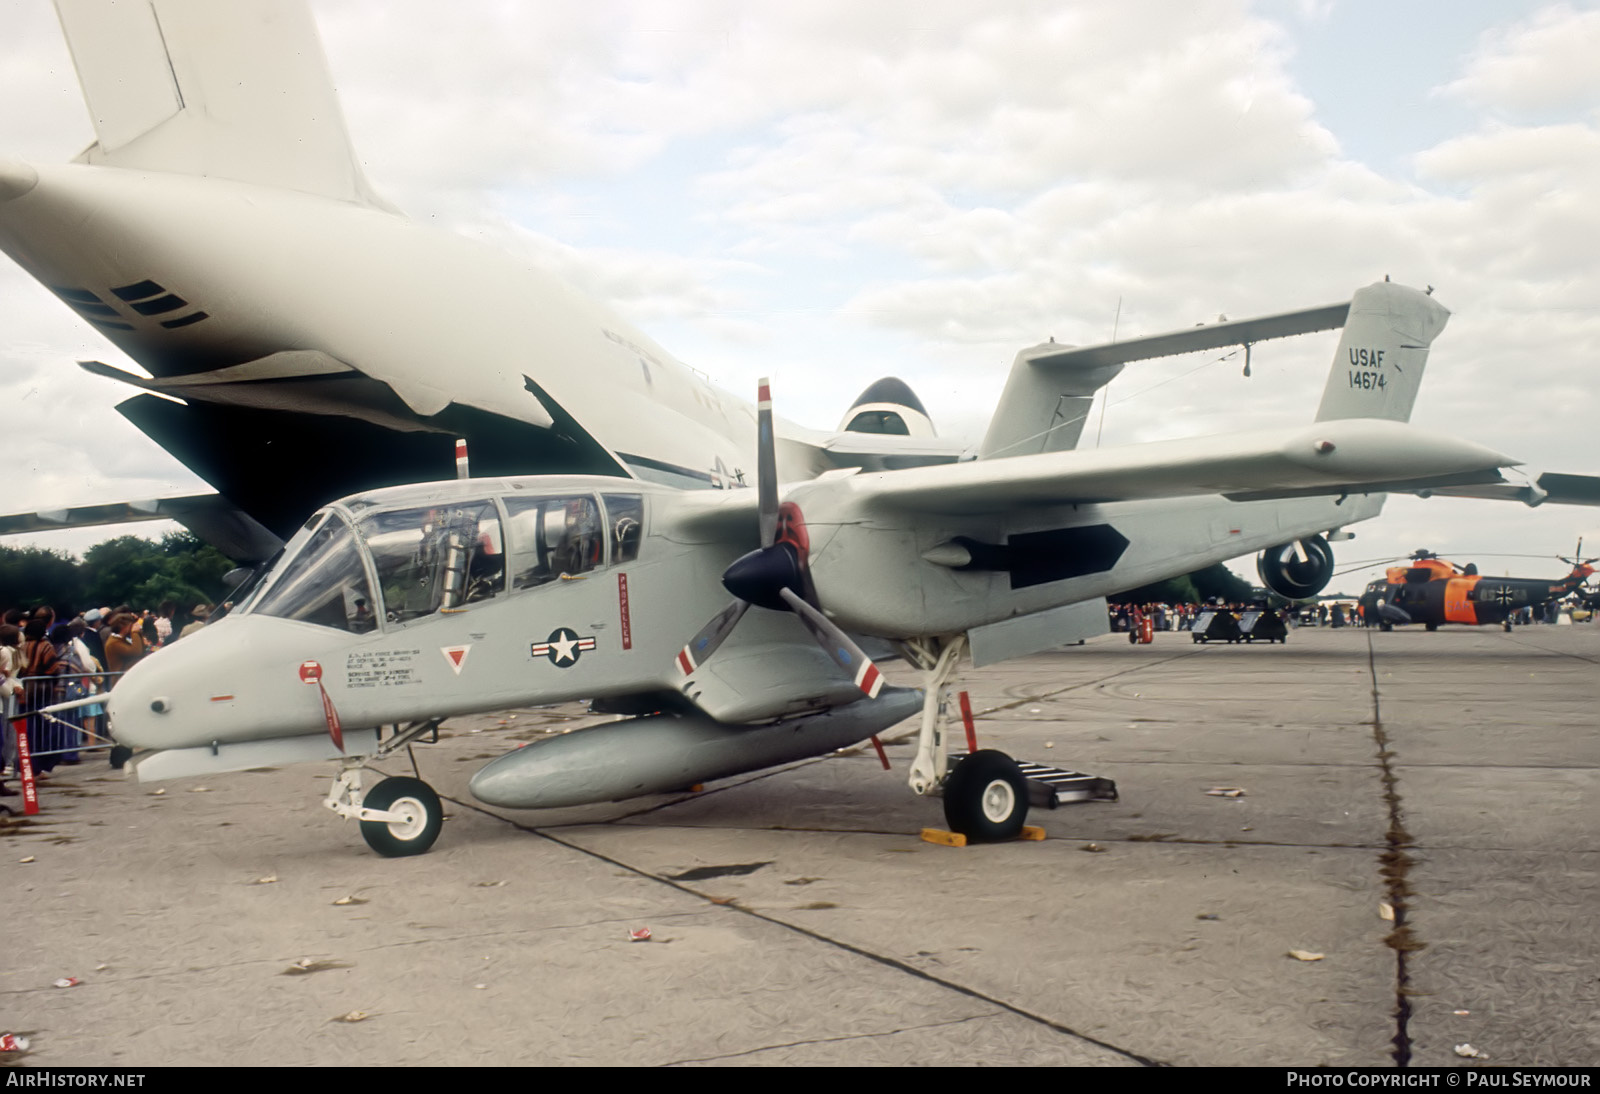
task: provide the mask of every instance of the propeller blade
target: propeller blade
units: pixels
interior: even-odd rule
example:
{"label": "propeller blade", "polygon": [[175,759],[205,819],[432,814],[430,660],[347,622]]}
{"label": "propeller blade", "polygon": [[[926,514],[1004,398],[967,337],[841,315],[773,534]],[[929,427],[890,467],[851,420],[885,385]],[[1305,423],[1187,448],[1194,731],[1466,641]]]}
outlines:
{"label": "propeller blade", "polygon": [[874,664],[854,642],[819,610],[808,603],[791,589],[782,588],[780,595],[832,660],[851,676],[856,686],[870,698],[876,698],[883,685],[883,677]]}
{"label": "propeller blade", "polygon": [[750,605],[747,601],[735,599],[705,625],[677,655],[676,662],[683,675],[689,675],[724,642]]}
{"label": "propeller blade", "polygon": [[758,390],[758,483],[760,545],[767,548],[775,542],[778,524],[778,492],[770,383],[767,378],[761,378]]}

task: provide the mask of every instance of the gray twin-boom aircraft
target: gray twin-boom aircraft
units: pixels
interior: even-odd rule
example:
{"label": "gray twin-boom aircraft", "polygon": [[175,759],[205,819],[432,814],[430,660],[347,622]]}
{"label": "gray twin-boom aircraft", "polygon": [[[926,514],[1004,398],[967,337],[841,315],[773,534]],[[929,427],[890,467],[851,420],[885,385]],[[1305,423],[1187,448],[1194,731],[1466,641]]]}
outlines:
{"label": "gray twin-boom aircraft", "polygon": [[[1387,492],[1450,493],[1538,501],[1595,501],[1594,479],[1507,482],[1508,455],[1407,424],[1428,353],[1449,314],[1430,294],[1379,281],[1340,304],[1088,348],[1046,344],[1019,352],[984,440],[973,450],[937,438],[918,400],[899,380],[874,383],[832,435],[774,422],[765,384],[756,408],[717,390],[614,315],[515,259],[409,222],[371,192],[351,152],[309,11],[284,0],[57,1],[99,139],[68,166],[0,163],[0,248],[149,373],[148,378],[88,361],[84,367],[146,389],[118,409],[219,490],[217,494],[5,518],[0,532],[174,516],[239,558],[265,564],[225,618],[137,664],[109,696],[111,727],[144,780],[328,758],[340,766],[327,802],[384,855],[427,851],[443,822],[438,796],[418,778],[390,778],[362,792],[361,769],[461,714],[585,698],[621,720],[538,741],[489,762],[470,783],[480,800],[514,809],[565,806],[664,792],[853,745],[921,713],[911,789],[943,796],[947,823],[975,839],[1015,836],[1037,791],[1010,756],[985,749],[950,765],[944,740],[946,696],[963,657],[980,666],[1104,632],[1105,595],[1257,551],[1264,581],[1288,597],[1314,596],[1333,572],[1329,540],[1380,512]],[[1094,395],[1129,362],[1343,327],[1315,418],[1288,428],[1085,451],[1075,448]],[[864,646],[915,667],[920,688],[887,686]],[[477,477],[418,483],[448,468],[457,438],[466,440]]]}

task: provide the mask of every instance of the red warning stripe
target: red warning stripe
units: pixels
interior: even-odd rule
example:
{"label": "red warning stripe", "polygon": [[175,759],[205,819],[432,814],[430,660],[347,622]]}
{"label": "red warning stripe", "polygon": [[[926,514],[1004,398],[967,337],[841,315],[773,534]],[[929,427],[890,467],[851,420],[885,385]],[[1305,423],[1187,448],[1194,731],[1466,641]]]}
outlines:
{"label": "red warning stripe", "polygon": [[686,676],[692,674],[697,666],[692,657],[688,645],[680,651],[677,657],[677,663],[680,670]]}
{"label": "red warning stripe", "polygon": [[883,678],[872,662],[866,661],[856,675],[855,682],[856,686],[870,698],[876,698],[883,685]]}

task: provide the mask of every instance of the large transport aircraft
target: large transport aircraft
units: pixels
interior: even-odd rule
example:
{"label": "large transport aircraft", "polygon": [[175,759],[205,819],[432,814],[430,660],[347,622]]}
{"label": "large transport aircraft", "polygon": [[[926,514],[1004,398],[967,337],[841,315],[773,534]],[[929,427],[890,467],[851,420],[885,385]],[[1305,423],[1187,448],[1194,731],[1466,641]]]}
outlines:
{"label": "large transport aircraft", "polygon": [[[1600,500],[1596,480],[1571,475],[1510,482],[1512,456],[1408,424],[1431,345],[1449,314],[1430,293],[1379,280],[1337,304],[1079,349],[1050,343],[1020,351],[984,438],[972,451],[937,438],[914,395],[897,380],[872,385],[836,434],[807,433],[714,388],[610,312],[513,259],[408,222],[372,193],[350,152],[309,12],[283,0],[111,4],[57,0],[99,139],[71,165],[0,165],[0,247],[151,374],[119,410],[219,490],[217,496],[35,516],[36,524],[172,511],[243,560],[278,556],[228,617],[137,665],[109,697],[114,731],[149,779],[329,756],[342,765],[327,802],[387,855],[423,852],[439,833],[439,800],[419,779],[391,779],[363,794],[361,765],[415,741],[450,715],[583,697],[627,719],[524,747],[489,764],[472,782],[483,801],[526,808],[658,793],[858,742],[922,711],[912,790],[944,794],[947,822],[980,839],[1015,835],[1038,788],[1008,756],[981,750],[951,768],[942,736],[948,689],[963,658],[981,666],[1105,632],[1105,595],[1257,551],[1266,584],[1294,600],[1317,594],[1333,572],[1332,542],[1398,491],[1585,503]],[[1270,430],[1085,451],[1075,448],[1094,395],[1131,361],[1343,328],[1313,420]],[[920,669],[921,689],[886,687],[867,649]],[[467,439],[476,478],[438,483],[460,437]]]}

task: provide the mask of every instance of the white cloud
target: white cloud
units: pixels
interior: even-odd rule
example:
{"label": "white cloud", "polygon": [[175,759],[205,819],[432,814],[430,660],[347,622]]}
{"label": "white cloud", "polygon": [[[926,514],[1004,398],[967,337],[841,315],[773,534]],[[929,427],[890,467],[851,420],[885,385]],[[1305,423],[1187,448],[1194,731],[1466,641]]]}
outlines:
{"label": "white cloud", "polygon": [[1600,54],[1600,10],[1579,11],[1564,3],[1544,9],[1525,22],[1487,33],[1461,76],[1441,90],[1495,113],[1520,114],[1554,111],[1591,111],[1600,107],[1600,66],[1594,62]]}

